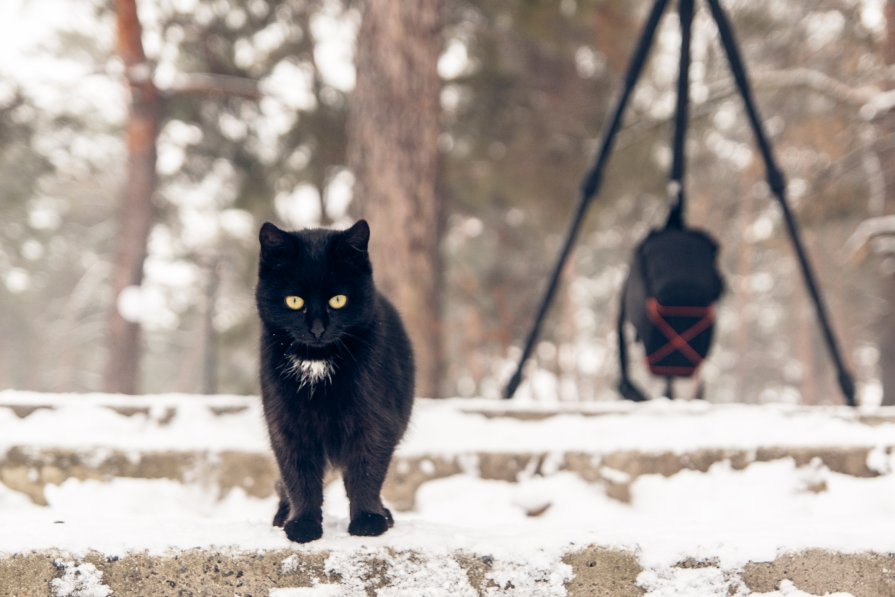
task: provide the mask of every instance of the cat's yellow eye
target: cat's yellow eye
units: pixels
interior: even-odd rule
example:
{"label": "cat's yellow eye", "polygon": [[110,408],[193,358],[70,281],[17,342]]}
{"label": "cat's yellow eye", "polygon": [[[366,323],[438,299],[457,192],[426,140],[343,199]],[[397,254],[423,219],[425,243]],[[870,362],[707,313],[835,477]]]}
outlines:
{"label": "cat's yellow eye", "polygon": [[331,308],[336,309],[340,309],[344,307],[347,303],[347,297],[341,294],[332,297],[328,303]]}
{"label": "cat's yellow eye", "polygon": [[293,310],[299,310],[303,308],[305,303],[303,299],[298,296],[292,295],[286,297],[285,302],[288,307]]}

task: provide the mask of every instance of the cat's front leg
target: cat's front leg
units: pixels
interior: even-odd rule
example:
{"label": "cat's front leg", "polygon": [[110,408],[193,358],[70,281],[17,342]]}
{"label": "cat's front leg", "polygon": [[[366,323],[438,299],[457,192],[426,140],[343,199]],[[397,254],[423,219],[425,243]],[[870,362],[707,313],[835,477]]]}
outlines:
{"label": "cat's front leg", "polygon": [[350,460],[343,473],[346,492],[350,502],[350,515],[349,534],[357,536],[377,536],[383,534],[394,525],[392,514],[381,502],[381,491],[391,459],[392,450],[383,450],[375,454],[369,454]]}
{"label": "cat's front leg", "polygon": [[276,455],[281,473],[283,490],[289,505],[289,513],[283,527],[288,538],[292,541],[304,543],[319,539],[322,535],[322,517],[324,462],[322,454],[299,454],[290,452]]}

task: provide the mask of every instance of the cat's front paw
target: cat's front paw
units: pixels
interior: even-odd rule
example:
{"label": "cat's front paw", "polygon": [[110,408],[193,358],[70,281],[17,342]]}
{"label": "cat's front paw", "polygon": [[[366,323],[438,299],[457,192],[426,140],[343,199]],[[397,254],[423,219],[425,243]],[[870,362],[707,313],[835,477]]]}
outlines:
{"label": "cat's front paw", "polygon": [[322,523],[319,519],[310,517],[300,517],[286,522],[284,528],[287,538],[294,542],[305,543],[321,538],[323,533]]}
{"label": "cat's front paw", "polygon": [[393,521],[390,512],[388,517],[376,513],[362,512],[351,521],[348,528],[349,534],[356,536],[378,536],[384,533],[393,525]]}

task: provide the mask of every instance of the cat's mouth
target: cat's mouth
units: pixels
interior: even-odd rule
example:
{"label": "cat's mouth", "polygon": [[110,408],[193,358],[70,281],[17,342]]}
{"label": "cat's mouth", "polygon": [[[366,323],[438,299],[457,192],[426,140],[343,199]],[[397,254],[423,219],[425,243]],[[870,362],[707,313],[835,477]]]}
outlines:
{"label": "cat's mouth", "polygon": [[325,335],[318,338],[305,338],[301,340],[301,342],[310,346],[319,347],[323,347],[332,345],[337,343],[337,339],[329,335]]}
{"label": "cat's mouth", "polygon": [[330,352],[338,346],[338,340],[328,337],[312,338],[314,337],[293,337],[293,348],[297,355],[302,356],[319,356],[319,351]]}

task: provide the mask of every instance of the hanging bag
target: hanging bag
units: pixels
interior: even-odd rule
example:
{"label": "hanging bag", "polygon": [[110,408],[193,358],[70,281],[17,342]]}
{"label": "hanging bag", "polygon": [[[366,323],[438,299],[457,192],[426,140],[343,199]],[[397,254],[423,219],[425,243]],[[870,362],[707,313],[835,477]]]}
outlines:
{"label": "hanging bag", "polygon": [[662,229],[653,231],[636,247],[622,297],[627,318],[635,327],[638,339],[645,348],[647,365],[653,375],[668,377],[691,377],[708,354],[711,344],[715,318],[714,304],[723,293],[723,282],[717,266],[718,245],[707,233],[694,229]]}

